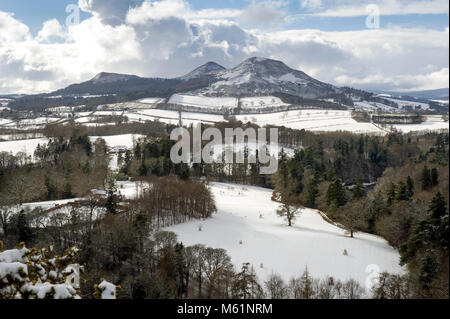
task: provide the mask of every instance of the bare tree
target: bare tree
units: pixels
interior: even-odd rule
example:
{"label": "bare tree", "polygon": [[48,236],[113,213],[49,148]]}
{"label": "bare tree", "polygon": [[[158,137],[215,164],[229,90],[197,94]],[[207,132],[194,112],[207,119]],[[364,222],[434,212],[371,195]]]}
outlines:
{"label": "bare tree", "polygon": [[293,206],[287,204],[283,204],[283,206],[277,210],[277,214],[282,217],[285,217],[288,223],[288,227],[292,227],[293,222],[296,218],[297,216],[301,214],[301,210],[300,209]]}
{"label": "bare tree", "polygon": [[271,274],[268,279],[264,282],[264,285],[268,294],[269,299],[283,299],[286,297],[287,293],[287,288],[283,280],[279,275],[275,274]]}

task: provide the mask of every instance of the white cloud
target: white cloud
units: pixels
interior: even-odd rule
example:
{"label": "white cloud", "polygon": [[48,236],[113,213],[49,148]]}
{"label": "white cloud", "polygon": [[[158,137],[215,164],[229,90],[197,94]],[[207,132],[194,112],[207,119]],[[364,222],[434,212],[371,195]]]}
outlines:
{"label": "white cloud", "polygon": [[282,10],[288,3],[284,1],[264,1],[262,2],[255,2],[246,7],[242,12],[237,18],[237,20],[242,26],[252,28],[263,28],[263,29],[281,25],[285,22],[286,13]]}
{"label": "white cloud", "polygon": [[300,0],[301,7],[308,10],[313,11],[322,8],[323,4],[322,0]]}
{"label": "white cloud", "polygon": [[131,24],[144,24],[150,20],[157,20],[166,18],[177,17],[184,17],[188,14],[190,10],[188,4],[183,0],[164,0],[162,1],[146,1],[140,6],[130,9],[126,17],[126,21]]}
{"label": "white cloud", "polygon": [[130,9],[126,17],[126,21],[131,24],[144,24],[148,21],[175,17],[190,20],[207,19],[211,19],[215,20],[220,19],[233,19],[238,17],[241,15],[242,11],[238,9],[204,9],[196,11],[192,10],[188,2],[184,0],[161,0],[159,1],[145,1],[139,6]]}
{"label": "white cloud", "polygon": [[24,24],[14,18],[13,14],[0,11],[0,43],[7,43],[13,41],[18,41],[25,40],[30,38],[29,28]]}
{"label": "white cloud", "polygon": [[[242,11],[233,9],[206,10],[195,11],[183,0],[147,1],[127,11],[133,1],[125,1],[114,12],[121,22],[115,23],[105,20],[108,10],[101,6],[104,1],[96,0],[84,0],[84,10],[90,10],[94,16],[77,25],[65,29],[55,20],[46,21],[37,36],[33,37],[26,25],[15,19],[13,15],[0,12],[0,93],[30,93],[50,91],[75,83],[87,80],[101,71],[136,74],[142,76],[174,77],[182,75],[210,60],[231,68],[250,56],[263,56],[281,60],[294,68],[302,70],[322,81],[368,89],[400,90],[448,87],[448,62],[449,54],[448,27],[443,31],[418,28],[410,29],[391,27],[387,29],[344,32],[327,32],[316,30],[295,30],[272,32],[250,31],[241,27],[239,21]],[[311,8],[320,5],[319,1],[303,1]],[[273,2],[278,10],[285,10],[284,2]]]}
{"label": "white cloud", "polygon": [[91,13],[95,16],[99,18],[103,23],[115,25],[123,23],[126,15],[129,9],[137,6],[141,4],[144,0],[114,0],[113,3],[109,0],[78,0],[78,4],[81,10]]}
{"label": "white cloud", "polygon": [[382,90],[389,86],[393,90],[408,91],[423,90],[429,90],[439,88],[447,88],[449,85],[449,68],[444,68],[438,71],[426,74],[404,75],[396,75],[388,76],[379,73],[366,76],[367,77],[353,77],[345,75],[338,76],[335,80],[339,84],[350,86],[354,85],[363,86],[368,85],[373,89],[377,89]]}
{"label": "white cloud", "polygon": [[449,14],[449,4],[448,0],[337,0],[303,0],[301,3],[302,7],[307,9],[314,15],[325,17],[346,17],[367,16],[368,14],[367,5],[377,5],[380,11],[380,14],[385,16],[390,15],[430,14]]}
{"label": "white cloud", "polygon": [[45,22],[44,23],[42,28],[39,32],[37,38],[38,42],[47,42],[52,40],[65,38],[66,34],[63,27],[56,18]]}

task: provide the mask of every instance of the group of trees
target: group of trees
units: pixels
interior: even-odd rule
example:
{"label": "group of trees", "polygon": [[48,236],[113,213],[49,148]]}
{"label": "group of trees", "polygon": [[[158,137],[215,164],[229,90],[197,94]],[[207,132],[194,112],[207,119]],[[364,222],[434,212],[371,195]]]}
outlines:
{"label": "group of trees", "polygon": [[[191,165],[185,163],[175,164],[170,160],[170,152],[175,142],[166,137],[148,137],[137,141],[131,150],[120,156],[119,161],[121,165],[120,174],[120,178],[139,178],[154,175],[159,176],[176,175],[185,180],[192,178],[199,178],[206,177],[207,179],[222,182],[230,182],[244,184],[249,184],[267,187],[271,185],[270,177],[259,173],[262,164],[255,160],[258,156],[259,150],[252,151],[247,147],[233,153],[233,157],[237,158],[238,154],[243,156],[245,163],[238,163],[235,161],[228,163],[224,161],[226,149],[223,149],[218,153],[212,155],[216,160],[212,163],[207,163],[202,160],[201,163],[195,163]],[[224,129],[221,124],[217,124],[219,129]]]}
{"label": "group of trees", "polygon": [[145,189],[133,203],[141,210],[147,213],[153,227],[157,229],[175,224],[186,222],[192,219],[205,219],[210,217],[216,210],[215,201],[205,183],[198,181],[188,181],[180,180],[173,176],[164,178],[152,178],[148,180],[151,187]]}
{"label": "group of trees", "polygon": [[[448,296],[448,210],[446,206],[448,202],[448,134],[425,134],[420,136],[393,134],[383,137],[362,136],[358,138],[339,133],[333,138],[323,133],[314,138],[301,131],[287,131],[295,143],[296,138],[315,144],[296,152],[293,158],[289,158],[282,153],[279,158],[279,170],[273,178],[275,188],[272,198],[288,205],[313,207],[326,212],[327,216],[346,229],[352,238],[358,230],[380,235],[387,239],[393,246],[399,248],[402,258],[401,262],[408,267],[407,285],[411,287],[410,296],[421,297],[437,297]],[[390,282],[399,282],[394,278],[389,278]],[[377,178],[377,183],[371,183]],[[384,297],[386,292],[380,293]]]}
{"label": "group of trees", "polygon": [[[125,298],[324,298],[364,298],[363,289],[354,281],[342,282],[329,278],[315,281],[306,270],[302,276],[287,283],[275,274],[260,284],[251,265],[245,263],[239,271],[234,268],[226,251],[202,246],[184,247],[172,233],[160,232],[161,227],[196,219],[209,218],[217,207],[204,179],[257,185],[274,188],[273,199],[282,203],[278,213],[291,226],[300,213],[299,207],[306,206],[324,211],[330,219],[347,230],[351,238],[358,230],[381,235],[400,251],[402,263],[408,266],[409,273],[405,277],[383,274],[374,289],[374,296],[379,298],[434,297],[448,297],[448,134],[403,135],[391,134],[385,137],[339,133],[313,134],[309,132],[280,128],[280,144],[296,148],[293,158],[282,151],[279,155],[278,172],[272,176],[259,175],[259,164],[249,163],[250,150],[244,149],[246,161],[241,164],[172,164],[169,153],[174,143],[166,134],[168,128],[155,123],[147,137],[136,141],[132,149],[118,156],[120,167],[117,176],[111,176],[106,144],[101,138],[93,144],[88,137],[88,132],[76,126],[67,129],[56,126],[47,128],[47,134],[61,136],[51,138],[48,144],[37,147],[33,163],[25,156],[0,153],[0,237],[8,247],[21,241],[41,247],[51,244],[61,254],[75,244],[82,249],[78,260],[87,267],[79,296],[87,297],[95,295],[94,285],[104,278],[122,287],[121,296]],[[151,185],[134,199],[119,203],[114,179],[128,180],[130,178]],[[51,214],[40,209],[13,211],[12,206],[35,201],[70,199],[84,197],[82,201],[55,207]],[[106,190],[106,197],[85,196],[93,188]],[[147,127],[129,126],[130,130],[143,130]],[[224,129],[225,123],[218,123],[217,128]],[[237,127],[243,123],[231,122]]]}

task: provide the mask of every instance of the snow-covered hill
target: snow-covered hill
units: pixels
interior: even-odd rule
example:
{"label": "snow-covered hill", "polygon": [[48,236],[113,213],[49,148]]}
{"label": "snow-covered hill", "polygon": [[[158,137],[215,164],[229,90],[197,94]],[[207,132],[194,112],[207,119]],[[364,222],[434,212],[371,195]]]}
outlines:
{"label": "snow-covered hill", "polygon": [[218,73],[226,69],[222,66],[214,62],[208,62],[189,73],[184,76],[183,76],[178,79],[185,80],[189,80],[208,77],[214,78],[217,77]]}
{"label": "snow-covered hill", "polygon": [[208,87],[197,91],[200,95],[215,96],[246,96],[269,95],[275,93],[283,93],[312,99],[316,98],[325,97],[339,92],[339,89],[329,84],[324,83],[314,79],[301,71],[295,70],[290,68],[282,62],[264,58],[254,57],[246,60],[237,66],[229,70],[223,70],[217,74],[218,81],[212,84]]}
{"label": "snow-covered hill", "polygon": [[[357,233],[353,239],[346,235],[344,230],[325,221],[318,211],[304,208],[293,227],[288,227],[283,218],[277,216],[278,203],[271,201],[271,190],[256,187],[217,183],[213,183],[211,188],[216,200],[218,211],[212,218],[202,221],[194,221],[170,227],[166,230],[174,231],[185,245],[202,244],[213,247],[226,249],[230,255],[234,264],[239,268],[244,262],[250,262],[254,267],[259,277],[264,280],[273,273],[279,274],[286,281],[292,277],[301,275],[306,265],[313,276],[321,278],[329,275],[342,280],[354,278],[364,287],[371,271],[376,270],[402,274],[403,270],[399,265],[399,253],[381,238],[370,234]],[[348,256],[343,254],[344,250],[348,251]]]}
{"label": "snow-covered hill", "polygon": [[138,79],[139,77],[132,75],[121,74],[111,73],[102,72],[98,74],[90,81],[96,84],[101,84],[117,82],[130,80],[133,79]]}

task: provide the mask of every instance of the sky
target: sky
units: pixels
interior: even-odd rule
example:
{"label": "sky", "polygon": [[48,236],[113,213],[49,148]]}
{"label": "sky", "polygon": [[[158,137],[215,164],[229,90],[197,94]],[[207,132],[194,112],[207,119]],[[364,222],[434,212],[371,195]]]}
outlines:
{"label": "sky", "polygon": [[204,63],[214,61],[228,68],[234,67],[247,58],[257,56],[281,60],[291,67],[303,71],[324,82],[374,91],[406,91],[445,88],[449,86],[449,0],[225,0],[217,1],[195,0],[19,0],[0,0],[0,94],[33,93],[50,92],[68,85],[89,80],[101,71],[131,74],[147,77],[175,77],[183,75]]}

